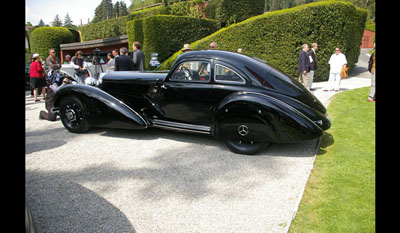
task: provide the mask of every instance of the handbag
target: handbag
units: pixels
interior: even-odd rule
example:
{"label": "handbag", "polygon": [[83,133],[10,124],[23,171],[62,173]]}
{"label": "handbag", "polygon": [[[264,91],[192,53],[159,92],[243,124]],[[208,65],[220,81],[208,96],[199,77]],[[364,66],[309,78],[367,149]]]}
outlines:
{"label": "handbag", "polygon": [[347,78],[348,74],[348,72],[349,68],[343,66],[341,70],[341,74],[340,72],[341,76],[342,80],[343,79]]}

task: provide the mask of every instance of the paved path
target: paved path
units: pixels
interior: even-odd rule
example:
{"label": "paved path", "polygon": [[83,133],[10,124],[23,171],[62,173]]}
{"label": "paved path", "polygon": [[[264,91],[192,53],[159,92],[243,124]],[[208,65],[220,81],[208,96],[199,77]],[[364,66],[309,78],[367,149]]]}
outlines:
{"label": "paved path", "polygon": [[[211,137],[153,129],[141,131],[110,129],[92,129],[88,134],[73,134],[64,129],[60,121],[52,122],[38,120],[39,111],[44,109],[44,100],[36,104],[31,97],[26,97],[26,184],[27,196],[39,232],[139,232],[143,233],[160,232],[255,232],[282,233],[287,232],[298,206],[313,165],[317,141],[292,144],[273,144],[258,156],[247,156],[232,153],[222,142],[217,141]],[[370,79],[353,77],[342,81],[341,91],[370,85]],[[313,84],[318,89],[313,93],[325,103],[336,92],[321,92],[325,82]]]}

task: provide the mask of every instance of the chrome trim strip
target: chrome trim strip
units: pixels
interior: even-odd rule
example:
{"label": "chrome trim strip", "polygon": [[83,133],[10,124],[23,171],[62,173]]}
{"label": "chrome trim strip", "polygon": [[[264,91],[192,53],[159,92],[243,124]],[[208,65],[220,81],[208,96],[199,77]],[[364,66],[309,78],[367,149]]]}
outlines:
{"label": "chrome trim strip", "polygon": [[151,126],[155,127],[181,131],[188,132],[200,133],[205,134],[211,134],[211,127],[207,126],[197,125],[183,123],[168,121],[156,119],[152,119],[153,125]]}

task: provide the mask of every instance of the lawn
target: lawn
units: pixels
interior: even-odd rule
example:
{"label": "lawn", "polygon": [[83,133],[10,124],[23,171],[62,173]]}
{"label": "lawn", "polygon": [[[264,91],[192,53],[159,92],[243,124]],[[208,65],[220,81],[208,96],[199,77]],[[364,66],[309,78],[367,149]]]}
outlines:
{"label": "lawn", "polygon": [[328,113],[332,122],[331,128],[323,135],[319,151],[315,160],[314,165],[296,216],[291,225],[289,232],[293,233],[306,232],[347,232],[375,232],[375,103],[367,102],[369,87],[341,92],[334,96],[328,108]]}

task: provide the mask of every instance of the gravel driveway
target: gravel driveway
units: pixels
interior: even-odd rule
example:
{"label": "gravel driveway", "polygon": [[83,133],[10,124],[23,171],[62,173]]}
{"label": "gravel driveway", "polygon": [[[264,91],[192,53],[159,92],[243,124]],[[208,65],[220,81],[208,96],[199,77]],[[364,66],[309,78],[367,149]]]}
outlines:
{"label": "gravel driveway", "polygon": [[[287,232],[296,211],[313,165],[317,140],[293,144],[273,144],[262,153],[256,156],[234,154],[222,143],[208,136],[180,133],[158,129],[150,129],[141,131],[95,128],[85,134],[73,134],[64,129],[60,120],[53,122],[38,120],[39,111],[44,109],[44,100],[36,104],[32,98],[26,97],[26,193],[38,231],[42,233],[73,232],[137,232],[141,233],[160,232],[247,232],[262,233]],[[350,78],[342,81],[344,90],[371,84],[369,79]],[[318,83],[315,92],[316,96],[323,94],[326,99],[335,93],[321,91],[324,83]]]}
{"label": "gravel driveway", "polygon": [[44,109],[44,102],[34,103],[32,99],[27,98],[26,105],[26,187],[27,195],[39,232],[220,232],[285,232],[301,197],[311,169],[317,141],[293,144],[274,144],[258,156],[250,156],[234,154],[222,143],[208,136],[180,133],[155,129],[139,131],[111,129],[92,129],[88,134],[73,134],[64,129],[60,121],[52,122],[38,120],[39,111]]}

